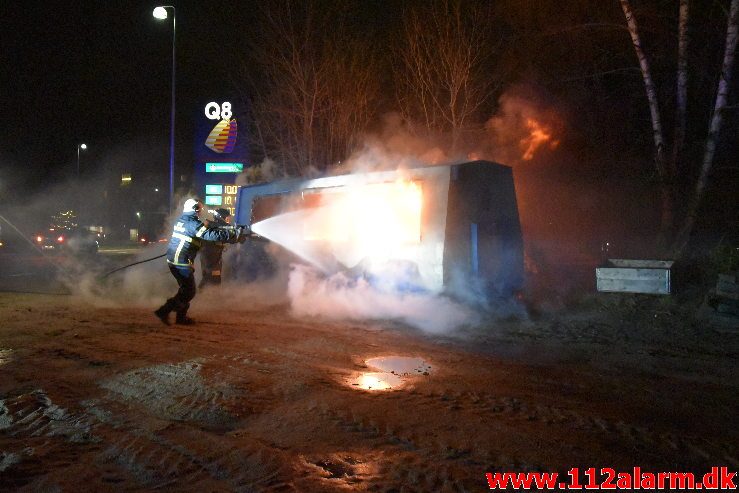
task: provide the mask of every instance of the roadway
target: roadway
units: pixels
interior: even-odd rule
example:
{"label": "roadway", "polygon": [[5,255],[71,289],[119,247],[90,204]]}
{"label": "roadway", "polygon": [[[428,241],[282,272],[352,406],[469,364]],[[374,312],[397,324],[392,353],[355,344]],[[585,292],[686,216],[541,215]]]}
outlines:
{"label": "roadway", "polygon": [[68,288],[58,279],[86,272],[101,274],[132,261],[144,249],[136,245],[101,246],[97,255],[74,256],[61,253],[49,253],[33,251],[0,251],[0,291],[54,294],[69,294]]}

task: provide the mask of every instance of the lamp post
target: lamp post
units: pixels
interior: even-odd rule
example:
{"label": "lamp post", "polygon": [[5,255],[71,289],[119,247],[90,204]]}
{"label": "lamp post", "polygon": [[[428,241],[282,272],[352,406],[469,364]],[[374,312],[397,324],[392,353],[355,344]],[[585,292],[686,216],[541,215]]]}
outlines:
{"label": "lamp post", "polygon": [[79,186],[80,188],[80,151],[88,149],[86,143],[82,143],[77,145],[77,169],[76,192],[74,200],[74,205],[77,210],[77,214],[79,214],[80,199],[80,195],[81,197]]}
{"label": "lamp post", "polygon": [[172,34],[172,66],[171,89],[171,119],[170,142],[169,186],[169,212],[173,210],[174,169],[174,147],[175,125],[175,54],[176,27],[175,6],[158,6],[153,11],[153,16],[161,21],[167,19],[168,15],[167,9],[172,8]]}
{"label": "lamp post", "polygon": [[86,144],[82,143],[77,146],[77,177],[79,180],[80,170],[80,150],[86,150],[87,148]]}

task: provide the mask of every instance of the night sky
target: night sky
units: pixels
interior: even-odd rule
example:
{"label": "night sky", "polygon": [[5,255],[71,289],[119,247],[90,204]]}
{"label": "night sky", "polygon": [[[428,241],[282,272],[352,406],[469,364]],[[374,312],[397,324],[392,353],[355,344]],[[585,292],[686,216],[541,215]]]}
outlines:
{"label": "night sky", "polygon": [[[80,158],[83,177],[113,176],[125,168],[146,176],[151,184],[166,188],[168,179],[172,32],[171,20],[162,21],[152,18],[153,2],[48,1],[6,1],[0,5],[1,58],[0,153],[0,202],[13,202],[75,176],[78,143],[89,145]],[[588,37],[568,26],[608,21],[624,24],[617,2],[594,2],[600,9],[580,7],[581,3],[502,1],[501,29],[510,31],[510,57],[517,66],[508,72],[511,84],[535,82],[548,101],[567,118],[567,135],[562,147],[571,151],[559,166],[572,169],[602,186],[610,176],[625,176],[641,169],[633,178],[647,183],[652,178],[649,118],[635,57],[625,30],[610,29],[609,46],[601,45],[605,37]],[[243,39],[259,22],[253,2],[220,3],[177,1],[177,173],[191,169],[193,122],[200,101],[235,90],[230,72],[243,57]],[[344,18],[356,36],[377,40],[376,47],[381,53],[387,37],[399,26],[402,10],[418,2],[347,2],[353,14]],[[634,2],[639,11],[653,50],[657,50],[655,69],[660,85],[673,76],[667,59],[674,57],[666,40],[674,39],[673,2]],[[696,2],[693,55],[713,67],[722,52],[721,40],[725,33],[725,16],[715,2]],[[729,189],[736,180],[728,157],[737,147],[736,110],[728,113],[717,160],[718,182]],[[703,139],[710,91],[692,92],[693,139]],[[696,70],[690,83],[712,88],[711,71]],[[554,36],[535,38],[533,33],[551,21]],[[381,102],[383,110],[392,108],[392,98]],[[599,155],[612,161],[604,164]]]}
{"label": "night sky", "polygon": [[[85,142],[89,148],[80,155],[82,175],[96,176],[107,168],[122,168],[121,160],[136,155],[136,162],[128,166],[138,171],[143,170],[153,182],[166,186],[168,178],[170,113],[172,28],[171,19],[161,21],[152,17],[155,2],[103,1],[73,1],[2,2],[0,6],[0,27],[2,38],[0,85],[3,97],[0,118],[0,201],[18,199],[17,194],[43,190],[51,184],[75,176],[78,144]],[[206,98],[233,92],[234,84],[228,73],[239,61],[240,37],[253,21],[251,1],[228,5],[193,1],[177,1],[176,6],[177,37],[176,80],[176,160],[178,173],[192,161],[192,138],[196,105]],[[393,24],[400,4],[396,2],[366,2],[355,5],[356,17],[355,29],[368,30],[368,26]]]}
{"label": "night sky", "polygon": [[[164,186],[167,174],[169,148],[172,27],[170,20],[160,21],[152,17],[153,4],[141,2],[44,2],[3,2],[0,12],[0,23],[3,34],[2,65],[2,145],[0,152],[3,178],[34,190],[54,180],[61,180],[75,173],[77,144],[85,142],[89,147],[81,155],[81,172],[91,174],[94,166],[105,166],[106,158],[131,143],[140,154],[141,164],[132,165],[150,167],[152,175],[160,175]],[[198,5],[180,2],[177,13],[177,104],[178,163],[185,164],[191,149],[187,137],[192,116],[192,101],[202,89],[214,85],[224,87],[215,73],[221,64],[211,64],[199,54],[208,52],[207,46],[200,50],[197,40],[209,43],[200,33],[211,28]],[[193,32],[194,17],[199,19]]]}

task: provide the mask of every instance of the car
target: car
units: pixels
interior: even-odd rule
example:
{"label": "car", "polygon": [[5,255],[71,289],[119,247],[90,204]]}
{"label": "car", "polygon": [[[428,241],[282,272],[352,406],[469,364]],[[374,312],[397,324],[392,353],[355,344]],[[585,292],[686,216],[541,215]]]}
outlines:
{"label": "car", "polygon": [[80,228],[75,229],[59,228],[49,228],[48,230],[37,234],[34,238],[35,244],[43,251],[55,253],[65,253],[75,255],[94,255],[98,253],[99,244],[94,234],[88,230]]}

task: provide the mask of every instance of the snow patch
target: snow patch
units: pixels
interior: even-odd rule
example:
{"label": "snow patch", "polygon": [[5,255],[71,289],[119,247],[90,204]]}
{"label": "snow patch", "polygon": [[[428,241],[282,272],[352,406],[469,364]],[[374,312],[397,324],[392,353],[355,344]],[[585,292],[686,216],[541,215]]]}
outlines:
{"label": "snow patch", "polygon": [[5,400],[0,400],[0,431],[9,428],[12,424],[13,420],[9,410],[5,404]]}
{"label": "snow patch", "polygon": [[0,472],[4,472],[7,469],[14,464],[21,462],[21,458],[18,454],[7,452],[0,452]]}

